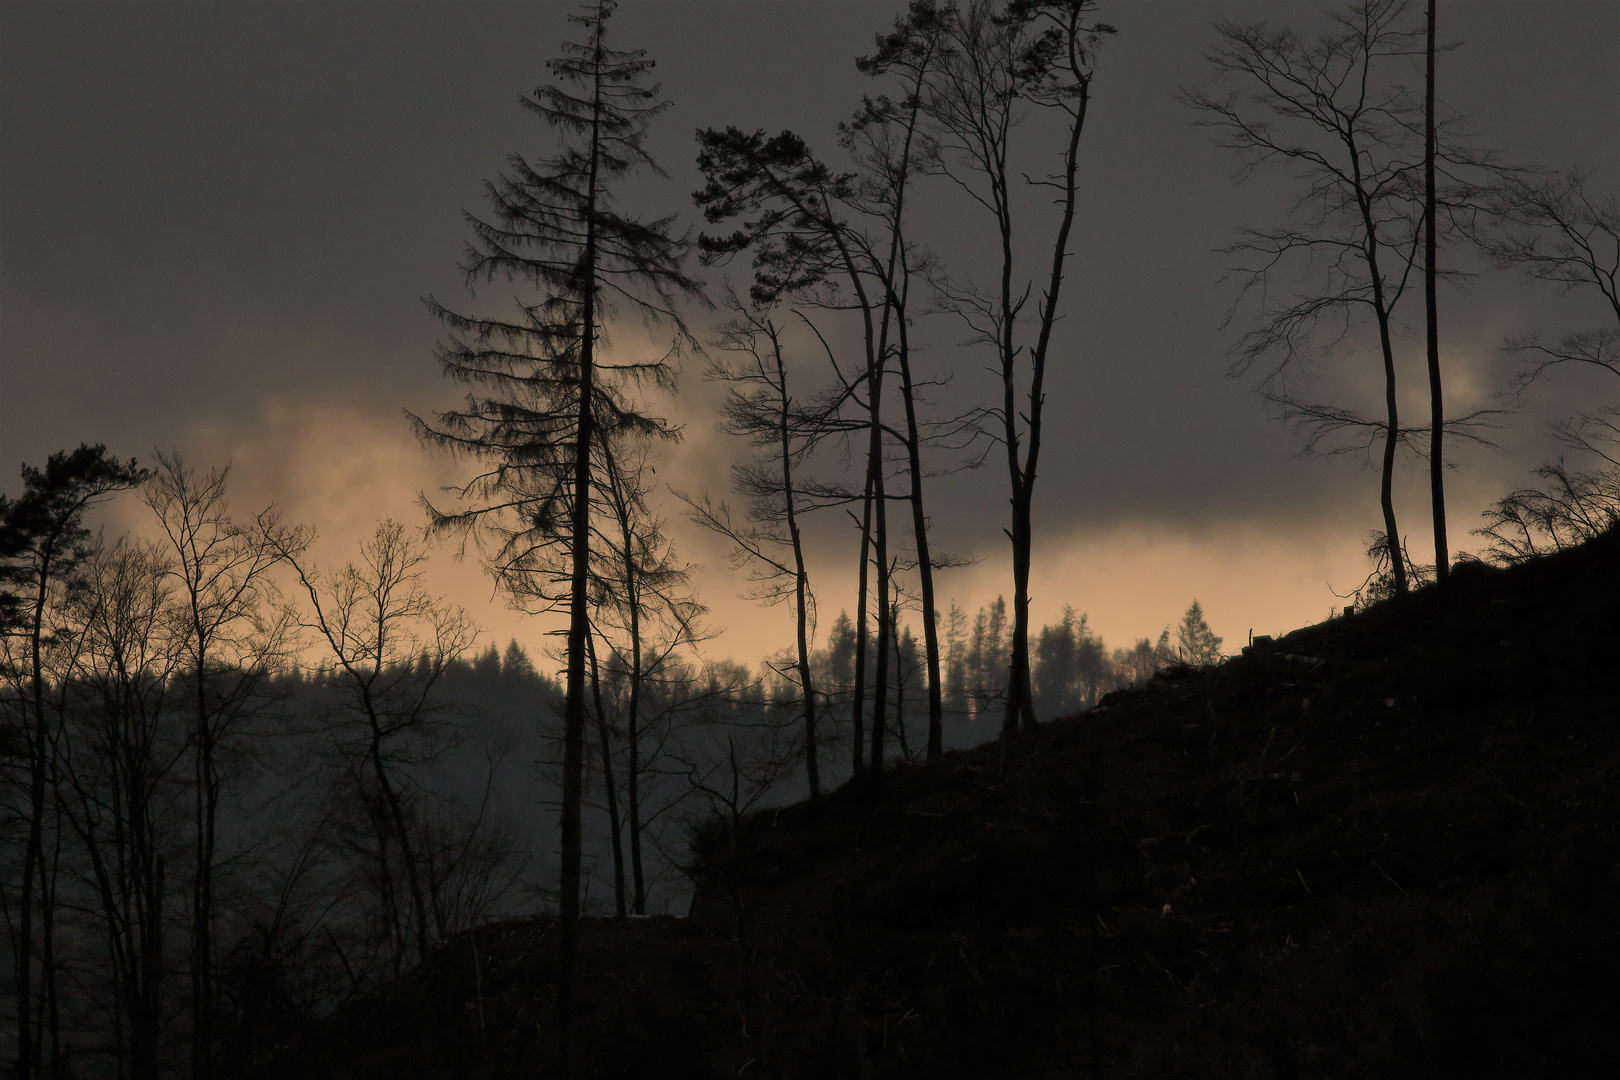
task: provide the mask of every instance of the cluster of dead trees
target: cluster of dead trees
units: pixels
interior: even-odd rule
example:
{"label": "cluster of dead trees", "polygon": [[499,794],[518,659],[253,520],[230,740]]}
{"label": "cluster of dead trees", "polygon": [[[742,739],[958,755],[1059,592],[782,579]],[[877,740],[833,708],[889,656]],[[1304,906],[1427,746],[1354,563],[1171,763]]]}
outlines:
{"label": "cluster of dead trees", "polygon": [[[163,453],[150,471],[83,446],[24,471],[21,495],[0,500],[0,592],[5,620],[0,644],[0,893],[14,990],[5,1031],[18,1076],[235,1074],[287,1034],[286,1024],[320,1014],[391,979],[449,935],[511,902],[525,854],[513,826],[473,783],[445,783],[447,764],[488,765],[500,742],[449,705],[439,683],[459,673],[474,632],[465,615],[428,594],[421,585],[422,541],[386,522],[347,565],[320,571],[310,562],[310,535],[267,512],[245,520],[231,515],[224,472],[201,474]],[[118,494],[145,505],[145,527],[128,536],[90,530],[85,515]],[[321,664],[300,672],[297,658]]]}
{"label": "cluster of dead trees", "polygon": [[[858,535],[857,599],[846,701],[851,771],[879,786],[908,681],[894,670],[913,661],[928,717],[921,757],[941,754],[950,673],[934,574],[956,562],[931,540],[926,481],[952,465],[993,463],[1006,471],[1012,593],[997,701],[1008,746],[1036,721],[1029,586],[1049,362],[1076,354],[1059,330],[1081,195],[1079,175],[1099,53],[1115,28],[1097,18],[1093,0],[915,0],[857,64],[873,85],[825,154],[799,133],[712,127],[698,132],[700,235],[626,212],[614,194],[633,173],[659,173],[645,146],[647,128],[666,107],[646,54],[608,45],[613,2],[597,0],[572,19],[580,32],[525,104],[555,133],[558,152],[541,160],[514,154],[478,216],[463,268],[470,285],[522,281],[533,293],[515,307],[428,305],[448,330],[438,356],[446,374],[470,390],[463,406],[415,421],[424,441],[479,464],[458,500],[428,506],[435,528],[473,538],[510,597],[533,612],[568,613],[561,783],[562,1030],[566,1033],[582,875],[581,822],[590,727],[597,726],[602,772],[627,771],[627,807],[607,784],[617,864],[622,820],[639,882],[640,760],[649,674],[702,636],[698,607],[651,498],[655,452],[681,433],[665,414],[677,357],[703,347],[688,321],[709,300],[688,264],[747,265],[751,281],[724,292],[725,318],[711,342],[709,375],[727,389],[721,428],[750,447],[727,495],[683,494],[690,519],[726,539],[762,602],[790,608],[796,644],[768,666],[797,713],[796,745],[810,799],[821,794],[828,688],[817,685],[815,588],[804,539],[813,522],[846,515]],[[1221,22],[1209,82],[1184,94],[1219,140],[1256,168],[1283,165],[1303,186],[1283,225],[1252,230],[1232,249],[1255,323],[1240,345],[1234,373],[1261,371],[1260,392],[1319,449],[1365,449],[1381,460],[1381,547],[1395,593],[1412,581],[1394,505],[1392,479],[1404,446],[1430,467],[1436,578],[1450,567],[1443,484],[1447,439],[1480,438],[1499,410],[1446,414],[1438,339],[1440,252],[1463,244],[1571,287],[1614,280],[1525,195],[1547,180],[1466,148],[1436,102],[1436,10],[1397,0],[1355,0],[1317,34]],[[1353,359],[1368,329],[1383,376],[1383,408],[1375,414],[1308,395],[1299,375],[1325,352]],[[933,401],[946,372],[923,359],[916,332],[924,315],[944,321],[994,377],[995,393],[979,401]],[[1423,285],[1430,422],[1404,427],[1396,409],[1400,302]],[[974,266],[951,266],[933,252],[920,202],[943,190],[984,235]],[[729,785],[690,779],[733,817],[746,805],[743,758],[728,738]],[[1540,353],[1551,363],[1606,357],[1604,340],[1573,338]],[[624,688],[613,726],[601,688],[604,649]],[[915,661],[897,625],[902,606],[916,609],[923,639]],[[652,346],[627,328],[636,321],[651,329]],[[1051,639],[1084,640],[1072,622]]]}

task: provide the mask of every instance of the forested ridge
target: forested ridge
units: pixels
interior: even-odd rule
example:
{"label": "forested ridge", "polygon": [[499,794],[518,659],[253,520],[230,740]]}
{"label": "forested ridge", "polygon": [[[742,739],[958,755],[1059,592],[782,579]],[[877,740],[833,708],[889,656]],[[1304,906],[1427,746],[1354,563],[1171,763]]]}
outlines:
{"label": "forested ridge", "polygon": [[[1592,1076],[1614,1051],[1609,974],[1620,955],[1620,932],[1608,916],[1617,860],[1616,604],[1620,602],[1620,532],[1585,545],[1504,570],[1471,563],[1456,571],[1447,601],[1430,588],[1254,646],[1216,668],[1173,667],[1073,718],[1046,725],[1013,753],[992,744],[892,773],[881,794],[853,783],[822,799],[712,824],[693,849],[698,894],[689,920],[586,921],[578,1075],[755,1076]],[[330,1076],[545,1075],[555,923],[544,917],[481,927],[448,941],[429,962],[374,999],[300,1033],[278,1065]]]}

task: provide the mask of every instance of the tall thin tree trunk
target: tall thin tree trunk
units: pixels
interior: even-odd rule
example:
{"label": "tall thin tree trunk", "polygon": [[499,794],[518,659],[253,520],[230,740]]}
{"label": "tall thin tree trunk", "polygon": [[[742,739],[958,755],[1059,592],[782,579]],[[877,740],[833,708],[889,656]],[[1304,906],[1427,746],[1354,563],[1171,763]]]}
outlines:
{"label": "tall thin tree trunk", "polygon": [[867,625],[870,545],[873,504],[872,478],[869,469],[864,493],[858,592],[858,611],[856,633],[854,671],[851,704],[854,775],[860,776],[864,770],[866,748],[863,725],[866,658],[868,639]]}
{"label": "tall thin tree trunk", "polygon": [[1006,709],[1003,727],[1003,737],[1011,736],[1020,726],[1027,731],[1035,728],[1032,700],[1029,649],[1029,583],[1032,555],[1031,499],[1027,484],[1020,484],[1012,500],[1012,529],[1014,596]]}
{"label": "tall thin tree trunk", "polygon": [[1437,586],[1443,588],[1449,575],[1449,555],[1445,514],[1443,438],[1444,411],[1438,337],[1437,306],[1436,224],[1437,206],[1435,173],[1436,145],[1435,105],[1436,51],[1436,0],[1429,0],[1426,49],[1427,57],[1425,101],[1425,289],[1427,357],[1431,404],[1430,480],[1435,552],[1435,578]]}
{"label": "tall thin tree trunk", "polygon": [[39,1045],[32,1028],[33,942],[33,910],[36,873],[43,880],[44,849],[43,838],[48,727],[44,705],[44,684],[42,666],[43,615],[48,596],[51,553],[48,545],[41,555],[30,629],[31,671],[31,693],[34,715],[33,745],[30,756],[30,816],[21,892],[16,957],[16,977],[18,1048],[17,1071],[20,1078],[33,1078],[39,1070]]}
{"label": "tall thin tree trunk", "polygon": [[932,761],[943,753],[943,704],[939,640],[932,565],[922,486],[923,474],[920,456],[920,443],[909,357],[908,333],[902,320],[899,330],[900,346],[897,354],[907,423],[906,445],[910,478],[909,500],[912,512],[912,525],[917,556],[927,672],[929,716],[927,758]]}
{"label": "tall thin tree trunk", "polygon": [[[53,850],[49,865],[49,873],[42,880],[46,888],[42,905],[42,923],[43,1013],[51,1054],[51,1075],[54,1080],[59,1080],[63,1075],[60,1029],[60,1003],[56,954],[55,921],[61,864],[62,828],[60,814],[55,814],[53,824]],[[53,749],[52,772],[56,770],[55,754]]]}
{"label": "tall thin tree trunk", "polygon": [[[876,591],[878,599],[878,618],[876,630],[877,653],[874,668],[874,690],[871,729],[871,758],[869,766],[874,784],[880,785],[882,781],[886,719],[886,688],[888,673],[888,653],[887,642],[889,619],[888,606],[885,601],[890,587],[891,569],[887,561],[886,500],[882,470],[881,427],[874,420],[872,453],[874,529],[873,542],[873,556],[877,570]],[[873,404],[874,419],[878,414],[881,393],[875,390]]]}
{"label": "tall thin tree trunk", "polygon": [[633,894],[633,909],[636,915],[646,915],[646,895],[641,850],[641,824],[639,814],[639,727],[636,717],[632,715],[627,722],[628,758],[627,781],[627,803]]}
{"label": "tall thin tree trunk", "polygon": [[[1380,490],[1381,507],[1386,528],[1386,542],[1397,594],[1404,595],[1408,590],[1406,567],[1402,551],[1393,501],[1393,477],[1399,434],[1398,406],[1396,396],[1396,380],[1388,314],[1380,301],[1377,309],[1384,363],[1386,419]],[[1382,291],[1375,283],[1375,291]]]}
{"label": "tall thin tree trunk", "polygon": [[426,910],[416,858],[412,849],[408,829],[399,795],[388,778],[380,750],[382,734],[378,719],[368,703],[367,711],[372,730],[371,757],[381,791],[401,847],[401,858],[404,863],[408,884],[411,894],[419,960],[427,960],[429,940]]}
{"label": "tall thin tree trunk", "polygon": [[191,974],[193,1020],[192,1031],[192,1075],[195,1080],[209,1080],[212,1074],[213,1048],[212,1019],[212,863],[214,850],[213,735],[206,700],[206,652],[196,592],[192,589],[192,628],[198,635],[195,678],[196,697],[194,802],[195,818]]}
{"label": "tall thin tree trunk", "polygon": [[[904,658],[901,650],[898,623],[898,599],[891,603],[889,619],[891,641],[894,649],[895,665],[895,728],[898,742],[903,755],[907,761],[913,760],[905,727],[905,717]],[[899,590],[895,590],[896,597]]]}
{"label": "tall thin tree trunk", "polygon": [[586,235],[581,285],[583,308],[579,365],[579,400],[575,451],[572,538],[571,613],[567,647],[567,680],[564,727],[559,916],[559,991],[558,995],[559,1071],[566,1077],[570,1068],[571,1031],[580,910],[581,860],[581,807],[583,791],[583,748],[586,638],[589,633],[588,592],[590,525],[591,448],[594,436],[594,353],[596,326],[597,192],[601,152],[602,68],[603,61],[602,28],[598,22],[593,43],[595,68],[586,209]]}
{"label": "tall thin tree trunk", "polygon": [[1384,369],[1386,414],[1380,497],[1386,532],[1386,545],[1398,596],[1408,592],[1407,575],[1393,502],[1393,476],[1399,436],[1399,424],[1395,367],[1390,326],[1391,316],[1378,260],[1379,240],[1370,200],[1364,191],[1359,150],[1352,132],[1347,138],[1347,146],[1351,153],[1353,182],[1365,233],[1362,252],[1371,283]]}
{"label": "tall thin tree trunk", "polygon": [[599,664],[593,635],[587,639],[591,684],[602,763],[613,858],[616,917],[623,920],[626,916],[625,866],[622,849],[621,824],[617,804],[617,794],[613,778],[611,742],[601,690]]}
{"label": "tall thin tree trunk", "polygon": [[804,752],[809,793],[812,801],[820,798],[819,758],[815,690],[810,667],[808,613],[809,589],[801,536],[798,525],[793,473],[789,421],[791,401],[787,391],[787,377],[775,326],[768,323],[767,329],[771,339],[776,367],[776,384],[778,391],[778,430],[785,518],[795,561],[795,597],[797,664],[805,728]]}

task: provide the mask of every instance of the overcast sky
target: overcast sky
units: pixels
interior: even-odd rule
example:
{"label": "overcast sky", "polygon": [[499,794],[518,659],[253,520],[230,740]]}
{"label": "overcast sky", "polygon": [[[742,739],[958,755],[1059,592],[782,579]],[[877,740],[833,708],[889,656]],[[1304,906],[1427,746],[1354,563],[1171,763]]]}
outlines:
{"label": "overcast sky", "polygon": [[[512,150],[543,153],[548,136],[515,100],[544,79],[571,6],[548,3],[7,3],[0,13],[0,490],[15,492],[17,466],[86,440],[140,458],[172,445],[198,466],[232,464],[236,505],[246,512],[271,501],[320,530],[325,558],[342,559],[381,516],[421,522],[414,498],[464,474],[418,447],[402,417],[452,400],[431,356],[439,331],[419,300],[464,296],[456,266],[467,232],[462,219]],[[1318,620],[1362,579],[1365,532],[1380,526],[1376,474],[1355,458],[1298,459],[1298,444],[1225,369],[1240,324],[1221,328],[1233,295],[1213,254],[1242,226],[1280,222],[1286,177],[1233,186],[1234,162],[1194,128],[1175,91],[1202,78],[1216,18],[1319,24],[1316,3],[1133,2],[1098,6],[1120,32],[1099,58],[1069,287],[1049,381],[1047,442],[1038,496],[1034,614],[1038,625],[1072,603],[1113,646],[1156,633],[1197,596],[1228,643]],[[636,210],[690,213],[696,127],[792,128],[833,157],[835,127],[871,88],[852,65],[901,4],[626,1],[611,28],[616,46],[648,48],[673,108],[658,122],[651,145],[673,180],[633,187]],[[1595,166],[1597,190],[1612,193],[1620,167],[1620,2],[1442,2],[1443,36],[1463,43],[1441,67],[1441,96],[1474,118],[1480,139],[1516,161]],[[1454,407],[1487,404],[1507,379],[1498,348],[1505,334],[1579,328],[1590,307],[1500,274],[1442,294],[1442,345]],[[971,609],[1009,592],[1004,468],[934,480],[936,544],[979,561],[940,576],[939,593]],[[1453,548],[1470,548],[1479,510],[1556,451],[1539,426],[1603,387],[1570,379],[1535,394],[1494,451],[1464,451],[1451,478]],[[789,613],[754,611],[710,540],[677,528],[718,624],[734,627],[715,648],[747,662],[790,637]],[[690,363],[673,410],[687,433],[658,470],[675,487],[723,493],[736,448],[712,429],[715,393]],[[474,568],[440,559],[435,579],[492,629],[537,646],[546,627],[507,613]],[[853,598],[854,532],[834,514],[814,530],[824,624]],[[983,358],[955,347],[957,328],[924,318],[925,364],[954,374],[938,403],[952,409],[984,392]],[[918,228],[959,270],[973,270],[974,234],[942,196],[924,206]],[[1428,543],[1422,467],[1406,467],[1398,505],[1415,554]],[[1402,342],[1411,416],[1425,409],[1416,340]]]}

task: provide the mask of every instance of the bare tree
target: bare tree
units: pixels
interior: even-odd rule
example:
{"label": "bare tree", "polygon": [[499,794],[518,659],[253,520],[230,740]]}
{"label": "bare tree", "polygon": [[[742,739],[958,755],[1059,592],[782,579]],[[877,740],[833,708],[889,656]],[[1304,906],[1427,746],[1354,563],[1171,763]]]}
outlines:
{"label": "bare tree", "polygon": [[856,196],[864,211],[882,221],[888,251],[868,250],[868,259],[879,272],[887,300],[894,313],[895,341],[891,351],[897,365],[905,425],[896,435],[905,452],[924,632],[929,709],[927,757],[938,758],[943,749],[943,708],[940,647],[928,523],[924,501],[923,436],[918,416],[922,382],[914,374],[910,336],[910,282],[916,257],[906,240],[906,206],[912,176],[931,167],[938,150],[922,124],[924,94],[934,70],[947,59],[947,15],[931,0],[915,0],[890,33],[878,37],[874,53],[856,60],[859,70],[871,76],[897,75],[904,91],[899,102],[886,97],[868,98],[853,123],[843,126],[844,142],[861,170]]}
{"label": "bare tree", "polygon": [[[1620,214],[1613,194],[1603,197],[1587,191],[1594,174],[1591,169],[1573,168],[1561,173],[1507,169],[1482,202],[1483,213],[1468,220],[1470,235],[1498,268],[1519,270],[1531,279],[1547,281],[1564,293],[1598,291],[1613,323],[1569,333],[1548,344],[1537,335],[1511,336],[1505,346],[1524,361],[1515,389],[1522,396],[1537,382],[1550,380],[1563,368],[1620,376]],[[1573,469],[1561,459],[1535,471],[1549,486],[1515,490],[1488,509],[1479,534],[1489,539],[1491,555],[1511,563],[1582,542],[1612,526],[1620,514],[1620,406],[1612,403],[1581,410],[1568,420],[1552,425],[1553,435],[1569,449],[1598,458],[1603,464],[1592,470]]]}
{"label": "bare tree", "polygon": [[1487,214],[1474,220],[1473,237],[1499,269],[1517,269],[1530,278],[1551,283],[1562,293],[1596,289],[1614,319],[1614,325],[1570,333],[1549,344],[1536,335],[1510,338],[1507,345],[1527,362],[1519,378],[1520,390],[1548,377],[1559,365],[1593,368],[1620,376],[1620,214],[1614,194],[1602,197],[1586,190],[1596,171],[1588,168],[1573,168],[1560,173],[1523,171],[1505,172],[1484,203]]}
{"label": "bare tree", "polygon": [[1438,206],[1436,176],[1437,140],[1435,87],[1436,71],[1436,0],[1428,0],[1426,26],[1424,126],[1424,237],[1426,354],[1431,404],[1429,456],[1432,518],[1434,538],[1436,583],[1443,588],[1449,572],[1449,555],[1445,516],[1443,439],[1445,423],[1439,347],[1437,285],[1438,281],[1437,250]]}
{"label": "bare tree", "polygon": [[[387,900],[392,878],[388,852],[390,839],[399,846],[399,857],[408,883],[417,958],[426,958],[431,941],[421,853],[416,850],[408,818],[404,766],[432,759],[436,710],[431,692],[449,664],[462,656],[474,642],[476,629],[462,610],[430,595],[423,586],[421,569],[427,557],[420,542],[409,539],[400,523],[385,520],[361,547],[360,560],[323,574],[306,563],[298,534],[263,534],[274,552],[293,569],[309,603],[300,624],[320,637],[332,659],[350,723],[338,725],[333,737],[351,761],[369,766],[380,804],[373,814],[381,883]],[[396,972],[409,952],[400,920],[394,919]],[[359,720],[359,730],[351,735],[352,720]]]}
{"label": "bare tree", "polygon": [[[1007,532],[1012,546],[1014,591],[1010,665],[1003,736],[1008,739],[1036,722],[1031,701],[1029,626],[1029,580],[1033,539],[1033,502],[1043,436],[1044,383],[1069,255],[1069,240],[1078,207],[1079,148],[1089,112],[1096,49],[1113,28],[1092,18],[1094,0],[974,0],[949,19],[949,53],[926,97],[925,107],[940,141],[942,169],[993,219],[999,254],[996,284],[986,290],[965,278],[941,278],[941,302],[965,321],[975,341],[994,349],[1001,382],[1001,403],[983,411],[1006,455],[1012,514]],[[1030,106],[1053,114],[1062,128],[1057,172],[1026,182],[1055,196],[1057,219],[1034,317],[1033,341],[1019,332],[1035,280],[1018,285],[1014,252],[1016,175],[1012,163],[1014,130]]]}
{"label": "bare tree", "polygon": [[803,756],[811,799],[820,798],[817,692],[810,661],[815,631],[815,599],[809,583],[799,518],[810,504],[796,475],[827,429],[813,418],[808,421],[790,389],[781,327],[766,313],[747,307],[731,296],[734,317],[723,328],[707,376],[727,387],[720,430],[750,442],[756,458],[733,468],[732,489],[748,501],[745,521],[735,521],[725,501],[715,504],[709,496],[681,496],[688,505],[690,519],[731,543],[733,565],[750,567],[751,597],[769,606],[792,598],[795,623],[795,673],[803,722]]}
{"label": "bare tree", "polygon": [[593,635],[602,637],[611,649],[610,672],[622,673],[625,692],[616,716],[622,727],[627,753],[625,781],[626,812],[622,820],[616,808],[617,794],[612,775],[608,714],[601,695],[592,637],[592,682],[597,698],[609,816],[613,831],[617,890],[623,894],[622,855],[618,838],[621,821],[629,827],[632,907],[636,914],[646,914],[646,879],[643,865],[641,791],[643,773],[642,746],[646,717],[644,710],[648,677],[665,669],[679,650],[697,644],[706,634],[700,621],[705,609],[692,593],[688,567],[679,558],[664,531],[664,524],[648,502],[650,480],[654,474],[646,442],[602,445],[600,471],[605,480],[602,549],[592,580]]}
{"label": "bare tree", "polygon": [[646,223],[616,208],[612,185],[642,169],[660,172],[643,145],[649,122],[667,107],[657,85],[644,85],[653,64],[643,52],[615,50],[605,45],[612,0],[597,0],[572,20],[586,36],[548,64],[555,81],[521,100],[559,135],[559,153],[536,164],[513,154],[508,173],[487,187],[493,220],[467,215],[476,236],[463,265],[468,283],[521,279],[542,292],[513,318],[455,313],[430,298],[429,307],[451,332],[437,353],[446,375],[475,389],[464,407],[415,424],[427,442],[490,464],[462,490],[462,509],[431,510],[436,528],[476,532],[494,541],[488,564],[513,595],[535,609],[568,611],[560,897],[562,952],[559,1055],[566,1064],[581,877],[580,814],[583,778],[593,490],[600,484],[592,460],[598,446],[629,433],[673,439],[677,430],[627,396],[633,385],[669,386],[674,376],[667,357],[641,362],[604,356],[605,325],[620,304],[649,321],[675,325],[678,342],[686,338],[676,303],[702,294],[681,268],[687,245],[667,218]]}
{"label": "bare tree", "polygon": [[[1183,90],[1182,99],[1203,115],[1197,122],[1242,160],[1241,180],[1265,165],[1294,169],[1303,190],[1290,208],[1289,225],[1249,230],[1227,252],[1244,260],[1230,272],[1242,287],[1233,318],[1247,299],[1256,301],[1256,326],[1241,338],[1230,373],[1240,376],[1262,366],[1258,392],[1305,435],[1307,451],[1369,452],[1381,443],[1380,494],[1384,541],[1395,594],[1407,592],[1411,568],[1404,556],[1392,497],[1398,447],[1423,430],[1400,426],[1394,341],[1400,330],[1396,312],[1412,281],[1420,246],[1425,249],[1425,295],[1433,291],[1426,279],[1448,276],[1430,250],[1429,169],[1444,170],[1447,211],[1473,195],[1462,170],[1483,163],[1484,155],[1461,149],[1450,135],[1457,119],[1442,119],[1408,87],[1419,57],[1427,56],[1427,28],[1407,25],[1408,0],[1357,0],[1330,14],[1328,28],[1312,39],[1292,28],[1217,22],[1218,45],[1207,56],[1215,74],[1208,88]],[[1354,351],[1354,335],[1366,316],[1373,319],[1383,378],[1382,416],[1304,398],[1297,381],[1320,355]],[[1437,545],[1444,549],[1443,488],[1435,481],[1443,461],[1441,434],[1482,441],[1480,433],[1501,411],[1487,408],[1446,420],[1439,381],[1437,312],[1428,312],[1435,338],[1430,364],[1431,413],[1428,434]]]}
{"label": "bare tree", "polygon": [[[1230,251],[1253,261],[1235,272],[1245,289],[1263,296],[1258,326],[1243,337],[1232,373],[1244,373],[1269,356],[1279,357],[1259,384],[1262,395],[1310,432],[1312,449],[1327,435],[1347,430],[1366,432],[1366,445],[1383,436],[1380,498],[1396,591],[1407,592],[1407,575],[1393,503],[1393,477],[1399,440],[1393,314],[1409,283],[1419,239],[1414,176],[1425,156],[1408,145],[1412,129],[1408,89],[1388,71],[1393,63],[1401,73],[1416,49],[1416,31],[1397,25],[1405,13],[1403,0],[1361,0],[1331,17],[1331,28],[1312,41],[1287,28],[1217,23],[1220,45],[1207,56],[1219,81],[1243,89],[1183,91],[1184,101],[1207,116],[1198,123],[1214,130],[1217,142],[1245,160],[1244,177],[1262,164],[1275,162],[1303,170],[1307,188],[1292,208],[1298,226],[1249,231]],[[1287,378],[1305,357],[1325,323],[1331,346],[1343,341],[1359,311],[1369,311],[1375,319],[1384,377],[1385,418],[1368,421],[1352,410],[1302,401]],[[1277,303],[1267,285],[1300,273],[1300,262],[1319,268],[1309,290]]]}
{"label": "bare tree", "polygon": [[[855,695],[852,700],[856,769],[860,773],[869,565],[877,565],[879,598],[887,594],[888,549],[882,414],[885,361],[894,308],[886,288],[875,295],[865,248],[847,213],[854,194],[854,175],[834,172],[792,131],[768,138],[762,130],[748,135],[736,128],[700,130],[698,164],[707,184],[694,196],[707,221],[716,225],[743,218],[742,227],[725,236],[704,234],[699,240],[706,263],[722,263],[741,251],[752,249],[755,279],[749,294],[756,304],[770,304],[789,295],[807,301],[818,297],[822,306],[852,308],[860,315],[864,358],[858,378],[844,379],[825,410],[830,416],[854,393],[864,412],[867,447],[862,504]],[[880,693],[873,698],[874,781],[880,781],[884,699]],[[876,663],[878,686],[886,681],[886,651],[880,645]],[[878,642],[885,640],[886,606],[878,604]],[[849,286],[853,299],[844,302],[837,296],[837,286]]]}
{"label": "bare tree", "polygon": [[1487,539],[1489,556],[1502,563],[1516,563],[1583,543],[1620,524],[1620,468],[1586,471],[1572,470],[1562,460],[1537,468],[1536,474],[1549,483],[1546,488],[1523,488],[1501,498],[1484,512],[1485,525],[1475,533]]}
{"label": "bare tree", "polygon": [[158,1080],[160,1039],[167,1014],[163,999],[166,869],[163,849],[180,839],[186,785],[180,775],[188,743],[170,698],[186,683],[182,671],[189,658],[181,598],[169,583],[177,572],[157,547],[121,539],[95,547],[78,570],[68,601],[68,619],[83,637],[71,663],[58,676],[74,689],[76,721],[60,729],[54,784],[61,812],[86,855],[108,947],[114,986],[115,1052],[135,1080]]}
{"label": "bare tree", "polygon": [[275,593],[267,573],[278,559],[276,545],[294,549],[302,539],[284,529],[272,510],[260,516],[258,530],[245,529],[231,518],[227,490],[228,468],[199,476],[175,451],[156,453],[158,465],[141,496],[156,516],[173,558],[169,565],[178,589],[192,721],[194,855],[191,914],[192,1076],[204,1080],[213,1072],[214,876],[222,779],[218,759],[223,743],[252,709],[265,677],[284,650],[289,624],[273,617]]}

